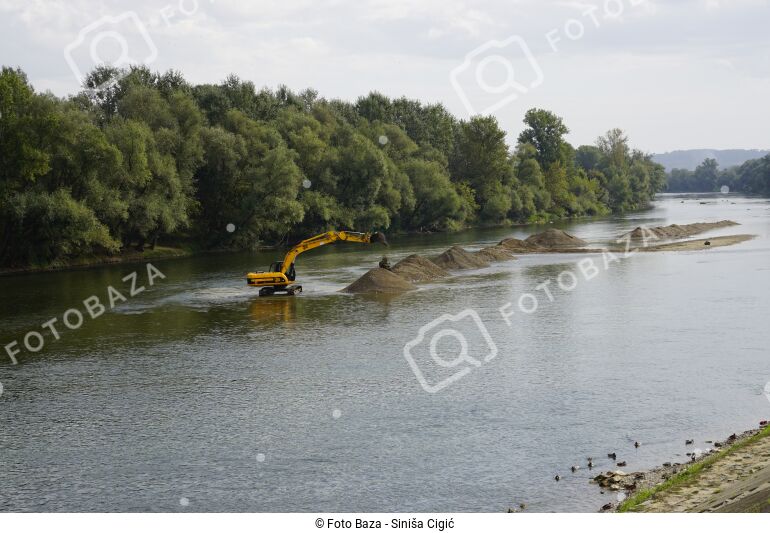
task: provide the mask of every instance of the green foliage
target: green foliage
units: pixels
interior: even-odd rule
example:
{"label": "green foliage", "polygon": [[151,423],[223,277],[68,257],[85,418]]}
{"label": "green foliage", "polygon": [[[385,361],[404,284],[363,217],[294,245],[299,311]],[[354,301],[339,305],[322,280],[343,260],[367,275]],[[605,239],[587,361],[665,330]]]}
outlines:
{"label": "green foliage", "polygon": [[[560,117],[546,110],[529,110],[515,151],[506,142],[506,135],[493,117],[476,117],[460,122],[439,104],[426,105],[406,98],[392,99],[375,91],[354,103],[322,99],[312,88],[297,94],[284,87],[257,90],[254,84],[232,75],[219,84],[190,85],[179,72],[156,73],[142,66],[122,71],[100,66],[88,75],[83,92],[66,100],[35,93],[22,71],[3,67],[0,85],[0,266],[45,265],[95,255],[115,254],[130,247],[142,250],[158,242],[186,240],[202,248],[250,248],[259,244],[292,241],[327,229],[386,230],[393,232],[458,230],[471,225],[494,225],[600,214],[644,207],[665,182],[664,172],[647,155],[631,151],[621,130],[612,130],[594,146],[573,147],[563,139],[568,130]],[[745,167],[752,191],[766,185],[767,166]]]}
{"label": "green foliage", "polygon": [[480,206],[478,214],[479,221],[483,223],[499,224],[505,222],[512,205],[511,194],[511,187],[514,177],[514,169],[509,156],[509,149],[505,142],[505,132],[500,129],[495,117],[474,117],[468,122],[460,122],[455,136],[454,151],[450,160],[450,172],[454,180],[467,183],[476,191],[476,200]]}
{"label": "green foliage", "polygon": [[454,222],[460,222],[465,218],[464,203],[466,207],[468,200],[464,200],[461,194],[468,194],[468,190],[463,190],[459,193],[452,185],[448,173],[437,162],[414,159],[405,164],[404,169],[414,189],[415,202],[412,206],[406,220],[409,226],[420,229],[440,230],[452,227]]}
{"label": "green foliage", "polygon": [[668,190],[672,192],[712,192],[720,190],[722,186],[727,186],[731,191],[766,196],[770,196],[770,156],[765,156],[761,158],[747,161],[740,166],[719,170],[717,160],[707,158],[693,171],[681,169],[673,169],[668,176]]}
{"label": "green foliage", "polygon": [[738,191],[742,191],[751,194],[756,194],[764,196],[770,196],[770,156],[766,156],[762,158],[748,161],[740,166],[732,180],[728,179],[724,180],[728,183],[732,183],[732,188]]}
{"label": "green foliage", "polygon": [[[598,138],[595,146],[582,146],[577,149],[575,159],[576,163],[585,173],[586,177],[594,182],[593,188],[595,197],[600,205],[605,205],[617,213],[646,208],[656,193],[665,187],[665,169],[653,161],[651,155],[631,149],[628,144],[628,139],[623,130],[615,128]],[[602,214],[601,208],[595,212]]]}
{"label": "green foliage", "polygon": [[563,136],[569,133],[569,129],[564,125],[562,119],[550,111],[534,108],[526,112],[524,122],[527,127],[520,133],[518,140],[520,144],[530,144],[536,149],[538,162],[544,170],[560,159],[563,142]]}

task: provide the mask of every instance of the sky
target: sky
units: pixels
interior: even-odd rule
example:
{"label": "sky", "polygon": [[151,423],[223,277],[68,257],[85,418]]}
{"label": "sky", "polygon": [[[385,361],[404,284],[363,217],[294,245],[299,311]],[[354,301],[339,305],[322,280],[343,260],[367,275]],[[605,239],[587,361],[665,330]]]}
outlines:
{"label": "sky", "polygon": [[624,128],[633,146],[651,153],[693,148],[770,148],[770,0],[279,0],[160,0],[106,1],[0,0],[0,64],[24,69],[35,89],[65,96],[77,92],[83,75],[97,64],[145,63],[155,70],[179,69],[191,83],[218,83],[232,72],[265,88],[284,84],[297,91],[313,86],[324,97],[351,100],[375,90],[392,97],[406,96],[428,103],[441,103],[461,119],[476,114],[494,114],[512,144],[522,127],[522,117],[528,108],[543,107],[560,115],[570,129],[567,139],[576,146],[591,143],[610,128]]}

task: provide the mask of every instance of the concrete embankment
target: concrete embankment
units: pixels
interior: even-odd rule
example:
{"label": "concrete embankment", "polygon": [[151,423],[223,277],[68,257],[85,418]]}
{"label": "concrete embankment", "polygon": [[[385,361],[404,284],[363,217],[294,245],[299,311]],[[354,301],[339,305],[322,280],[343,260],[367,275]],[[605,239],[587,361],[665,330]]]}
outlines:
{"label": "concrete embankment", "polygon": [[635,476],[636,488],[620,506],[619,510],[625,512],[770,512],[770,428],[764,420],[760,429],[747,432],[741,435],[732,435],[723,442],[714,443],[715,448],[687,465],[667,464],[661,467]]}

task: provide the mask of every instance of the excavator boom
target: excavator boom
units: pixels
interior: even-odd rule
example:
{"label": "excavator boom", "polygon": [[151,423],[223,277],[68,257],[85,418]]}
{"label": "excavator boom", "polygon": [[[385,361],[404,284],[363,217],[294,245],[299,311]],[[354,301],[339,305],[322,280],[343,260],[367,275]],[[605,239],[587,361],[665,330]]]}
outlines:
{"label": "excavator boom", "polygon": [[343,231],[329,231],[302,241],[290,249],[281,263],[273,263],[269,272],[249,272],[246,277],[249,286],[260,287],[260,296],[271,295],[278,291],[284,291],[291,295],[302,291],[302,286],[290,284],[295,280],[294,264],[298,255],[306,251],[340,240],[367,244],[377,242],[388,245],[385,235],[379,232],[366,233]]}
{"label": "excavator boom", "polygon": [[380,242],[387,245],[384,234],[379,232],[371,233],[367,233],[340,231],[328,231],[305,240],[296,245],[292,248],[287,253],[283,261],[282,272],[286,273],[295,260],[298,255],[304,252],[339,240],[363,243],[368,244],[374,242]]}

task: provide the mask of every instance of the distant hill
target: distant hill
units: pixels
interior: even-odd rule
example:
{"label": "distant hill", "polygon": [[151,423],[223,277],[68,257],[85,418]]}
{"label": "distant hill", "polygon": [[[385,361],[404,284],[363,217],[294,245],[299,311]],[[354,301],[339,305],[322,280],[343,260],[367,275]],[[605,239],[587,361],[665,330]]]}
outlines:
{"label": "distant hill", "polygon": [[716,159],[722,169],[734,166],[739,165],[748,160],[760,158],[770,153],[770,150],[740,149],[717,150],[711,149],[694,149],[690,150],[678,150],[661,154],[653,154],[654,161],[661,164],[669,171],[674,168],[693,170],[706,158],[711,158]]}

